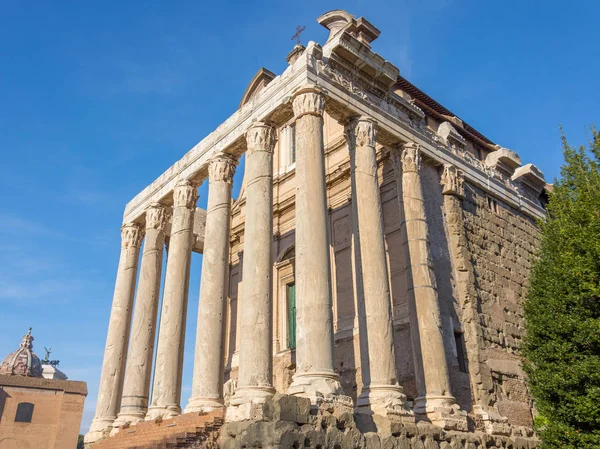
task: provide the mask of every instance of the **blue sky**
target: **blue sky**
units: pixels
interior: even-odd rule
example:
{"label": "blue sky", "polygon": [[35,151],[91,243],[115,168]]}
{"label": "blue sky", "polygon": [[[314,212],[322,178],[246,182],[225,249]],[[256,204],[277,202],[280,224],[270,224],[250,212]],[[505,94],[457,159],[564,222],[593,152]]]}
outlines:
{"label": "blue sky", "polygon": [[[72,379],[87,381],[89,392],[82,427],[85,432],[93,416],[119,250],[121,217],[126,202],[235,111],[248,82],[261,65],[279,74],[284,70],[296,25],[307,25],[301,38],[324,43],[328,33],[314,21],[322,12],[341,7],[372,22],[383,32],[372,48],[399,67],[404,76],[495,142],[519,152],[524,162],[534,162],[550,179],[557,174],[561,159],[559,129],[561,123],[573,144],[586,142],[584,126],[597,121],[600,107],[598,44],[600,3],[593,1],[377,1],[345,1],[181,2],[134,1],[76,2],[21,2],[0,0],[0,235],[0,358],[15,349],[29,326],[33,327],[35,351],[43,357],[43,347],[53,347],[53,356],[61,360],[60,368]],[[182,405],[189,398],[201,260],[196,254],[193,259]],[[200,207],[206,206],[206,185],[200,188]]]}

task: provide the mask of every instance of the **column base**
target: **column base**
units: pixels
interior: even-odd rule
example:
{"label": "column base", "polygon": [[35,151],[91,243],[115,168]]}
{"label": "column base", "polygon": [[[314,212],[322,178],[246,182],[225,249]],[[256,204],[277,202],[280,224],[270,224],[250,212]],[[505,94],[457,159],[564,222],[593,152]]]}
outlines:
{"label": "column base", "polygon": [[181,409],[179,405],[171,405],[167,406],[150,406],[147,413],[145,417],[145,421],[152,421],[158,419],[167,419],[175,417],[181,414]]}
{"label": "column base", "polygon": [[312,371],[314,372],[296,373],[293,378],[292,382],[287,391],[287,394],[297,396],[304,397],[310,399],[312,405],[319,407],[325,403],[338,404],[352,407],[353,403],[352,399],[344,394],[340,381],[339,375],[333,371]]}
{"label": "column base", "polygon": [[407,408],[406,397],[399,385],[371,385],[362,389],[361,393],[357,399],[357,413],[374,414],[383,416],[391,420],[407,422],[414,422],[415,418],[413,412]]}
{"label": "column base", "polygon": [[100,440],[105,438],[109,436],[113,428],[114,418],[106,418],[102,419],[94,419],[91,424],[88,433],[84,436],[84,442],[86,449]]}
{"label": "column base", "polygon": [[216,410],[224,409],[224,399],[216,397],[214,398],[207,398],[197,397],[195,398],[190,398],[188,403],[183,412],[184,414],[191,413],[204,413]]}
{"label": "column base", "polygon": [[417,420],[423,420],[428,421],[437,426],[447,430],[468,431],[467,413],[461,409],[455,402],[454,396],[442,396],[426,395],[415,399],[414,413],[415,413]]}
{"label": "column base", "polygon": [[140,410],[138,411],[127,411],[118,414],[117,419],[114,421],[112,430],[110,433],[111,436],[116,434],[123,428],[131,426],[136,424],[141,421],[144,421],[146,416],[146,410]]}
{"label": "column base", "polygon": [[477,427],[491,435],[511,436],[511,427],[508,423],[508,418],[501,415],[496,410],[490,409],[486,410],[480,405],[475,405],[473,408],[473,412],[475,416]]}
{"label": "column base", "polygon": [[261,421],[265,419],[264,412],[265,408],[263,406],[269,397],[273,396],[277,391],[271,386],[243,386],[237,388],[234,393],[227,408],[225,418],[226,422],[251,420],[256,421]]}

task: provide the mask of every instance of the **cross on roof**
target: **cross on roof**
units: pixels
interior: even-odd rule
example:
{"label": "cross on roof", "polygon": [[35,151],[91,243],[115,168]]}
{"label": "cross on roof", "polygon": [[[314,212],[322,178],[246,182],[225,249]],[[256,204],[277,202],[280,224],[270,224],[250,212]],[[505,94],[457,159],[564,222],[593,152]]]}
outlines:
{"label": "cross on roof", "polygon": [[300,34],[305,30],[305,26],[302,26],[298,25],[296,29],[296,33],[291,37],[291,41],[292,40],[296,39],[296,43],[297,45],[301,45],[300,38]]}

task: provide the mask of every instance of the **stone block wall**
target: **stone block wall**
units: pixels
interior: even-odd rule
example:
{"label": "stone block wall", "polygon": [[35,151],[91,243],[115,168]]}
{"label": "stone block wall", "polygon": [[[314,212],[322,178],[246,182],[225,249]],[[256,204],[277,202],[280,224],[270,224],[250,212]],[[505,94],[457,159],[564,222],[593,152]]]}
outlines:
{"label": "stone block wall", "polygon": [[507,436],[493,436],[480,432],[470,432],[444,431],[440,428],[424,422],[417,424],[390,421],[378,415],[374,416],[356,413],[341,405],[329,405],[311,409],[308,399],[281,395],[276,395],[266,401],[256,413],[261,419],[227,423],[221,428],[218,443],[220,449],[259,448],[367,449],[533,449],[539,444],[531,433],[524,432]]}
{"label": "stone block wall", "polygon": [[521,426],[532,426],[532,402],[527,390],[518,351],[524,333],[523,304],[527,290],[529,273],[539,244],[538,228],[535,221],[513,208],[490,196],[475,186],[465,184],[465,197],[463,201],[465,227],[469,252],[471,256],[478,299],[477,309],[482,340],[482,353],[491,378],[482,380],[490,385],[490,400],[501,415],[508,417],[509,423]]}

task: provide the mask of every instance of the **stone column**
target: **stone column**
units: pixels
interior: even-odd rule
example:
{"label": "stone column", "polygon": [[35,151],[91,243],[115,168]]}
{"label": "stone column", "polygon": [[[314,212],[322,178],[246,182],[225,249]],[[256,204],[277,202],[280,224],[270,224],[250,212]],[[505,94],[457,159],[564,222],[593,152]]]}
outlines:
{"label": "stone column", "polygon": [[139,279],[135,302],[130,344],[128,354],[121,410],[114,424],[115,430],[127,423],[136,423],[144,419],[147,412],[155,338],[157,314],[159,300],[165,238],[165,228],[167,221],[167,214],[164,205],[156,203],[149,206],[145,213],[146,227]]}
{"label": "stone column", "polygon": [[236,163],[235,158],[222,153],[209,162],[209,181],[208,200],[201,279],[192,390],[192,394],[184,413],[207,411],[223,407],[224,335],[224,321],[226,306],[229,269],[229,238],[232,182]]}
{"label": "stone column", "polygon": [[165,279],[163,298],[152,394],[152,402],[145,420],[151,420],[160,416],[167,418],[175,416],[181,413],[180,405],[186,318],[193,233],[193,221],[197,198],[197,188],[188,181],[182,181],[176,185],[173,194],[173,212]]}
{"label": "stone column", "polygon": [[357,224],[360,267],[363,287],[365,318],[365,328],[361,329],[361,339],[367,339],[363,346],[367,353],[362,363],[367,365],[368,375],[363,377],[364,384],[360,395],[357,400],[358,411],[369,412],[389,416],[410,418],[410,414],[405,405],[406,397],[397,380],[393,334],[393,328],[388,271],[384,237],[383,218],[378,177],[378,167],[376,153],[376,123],[370,119],[361,117],[353,119],[346,125],[346,129],[351,161],[351,179],[355,196],[352,202]]}
{"label": "stone column", "polygon": [[418,358],[422,363],[417,372],[417,386],[420,395],[415,400],[414,413],[425,417],[432,422],[447,429],[466,430],[466,414],[458,409],[450,390],[450,381],[443,339],[441,315],[436,283],[430,251],[428,230],[420,172],[421,160],[419,145],[412,143],[406,143],[400,156],[402,167],[402,190],[406,232],[410,265],[414,303],[408,310],[417,316],[412,317],[411,323],[417,323],[417,329],[411,328],[415,365]]}
{"label": "stone column", "polygon": [[[240,304],[240,335],[239,366],[237,388],[231,402],[234,407],[262,401],[266,397],[275,393],[272,383],[272,334],[272,294],[271,275],[273,270],[271,257],[273,233],[273,187],[272,183],[273,169],[273,152],[275,141],[275,128],[265,123],[260,122],[253,125],[246,134],[247,147],[246,160],[246,195],[243,274],[243,299]],[[228,419],[245,418],[243,408],[238,408],[243,413],[236,416],[230,415]]]}
{"label": "stone column", "polygon": [[292,100],[296,123],[296,227],[295,244],[297,308],[297,369],[287,393],[310,398],[314,405],[323,401],[336,399],[351,405],[351,399],[344,396],[339,376],[334,370],[334,351],[329,232],[329,222],[326,193],[324,143],[323,138],[323,116],[326,96],[317,87],[309,86],[295,92]]}
{"label": "stone column", "polygon": [[485,362],[485,355],[481,350],[483,335],[479,320],[478,305],[478,296],[475,286],[475,272],[469,251],[464,222],[462,201],[464,197],[463,177],[461,172],[453,165],[445,164],[441,176],[442,192],[444,196],[444,206],[446,222],[448,227],[449,243],[456,282],[458,300],[462,308],[462,314],[461,321],[464,332],[467,360],[473,398],[473,411],[478,417],[477,421],[488,433],[506,434],[507,430],[506,418],[502,417],[495,408],[490,406],[490,397],[489,393],[493,387],[490,369]]}
{"label": "stone column", "polygon": [[123,386],[127,348],[129,340],[131,318],[140,249],[143,233],[138,224],[131,223],[122,226],[122,235],[121,252],[119,262],[107,337],[95,415],[89,431],[85,437],[85,444],[92,444],[110,433],[120,407]]}

